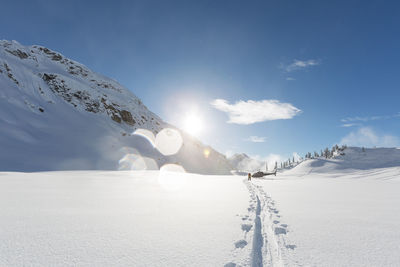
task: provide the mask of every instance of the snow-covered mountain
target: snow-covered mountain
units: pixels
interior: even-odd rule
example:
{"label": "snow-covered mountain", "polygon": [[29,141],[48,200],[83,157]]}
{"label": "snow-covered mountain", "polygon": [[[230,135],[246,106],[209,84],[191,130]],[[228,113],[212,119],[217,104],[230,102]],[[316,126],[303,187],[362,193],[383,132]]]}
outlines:
{"label": "snow-covered mountain", "polygon": [[230,163],[234,170],[241,172],[252,172],[261,170],[265,170],[265,162],[252,158],[246,154],[244,153],[238,153],[228,158],[228,159]]}
{"label": "snow-covered mountain", "polygon": [[[171,163],[181,165],[188,172],[222,174],[229,173],[231,167],[225,156],[204,145],[196,139],[168,124],[155,114],[148,110],[138,97],[115,81],[92,71],[83,65],[67,58],[60,54],[42,46],[24,46],[14,41],[2,40],[0,44],[0,170],[27,171],[83,169],[157,169],[166,164]],[[164,151],[172,147],[176,148],[173,154]],[[141,134],[131,134],[138,130]]]}
{"label": "snow-covered mountain", "polygon": [[228,158],[228,159],[230,163],[233,167],[237,168],[237,167],[240,163],[242,161],[250,158],[247,154],[243,153],[237,153],[235,154]]}

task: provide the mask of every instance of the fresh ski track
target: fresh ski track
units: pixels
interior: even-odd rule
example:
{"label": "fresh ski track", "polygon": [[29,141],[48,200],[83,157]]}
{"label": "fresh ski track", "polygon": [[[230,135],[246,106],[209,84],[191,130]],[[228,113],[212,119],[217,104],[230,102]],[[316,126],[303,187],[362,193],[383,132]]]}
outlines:
{"label": "fresh ski track", "polygon": [[[275,201],[265,192],[261,186],[249,181],[243,180],[248,190],[250,198],[248,210],[248,214],[241,216],[244,223],[241,227],[244,233],[243,239],[235,242],[235,250],[243,250],[248,246],[246,251],[248,254],[245,259],[233,261],[225,265],[226,267],[241,266],[250,266],[254,267],[271,266],[287,266],[289,261],[287,251],[295,249],[295,245],[287,244],[286,237],[288,230],[288,225],[281,222],[281,216],[278,209],[275,206]],[[296,262],[292,262],[298,266],[302,265]],[[236,255],[240,253],[233,253]]]}

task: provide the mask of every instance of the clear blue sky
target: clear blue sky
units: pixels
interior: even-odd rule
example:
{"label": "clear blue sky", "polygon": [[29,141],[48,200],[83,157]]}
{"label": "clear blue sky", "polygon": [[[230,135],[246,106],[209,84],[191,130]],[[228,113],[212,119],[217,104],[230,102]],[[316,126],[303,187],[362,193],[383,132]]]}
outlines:
{"label": "clear blue sky", "polygon": [[[208,127],[199,134],[199,139],[221,151],[243,152],[264,157],[272,153],[288,156],[294,151],[302,155],[308,151],[317,150],[341,141],[368,146],[399,146],[400,126],[400,66],[400,5],[395,1],[191,1],[7,1],[0,2],[0,39],[15,40],[24,45],[40,44],[86,65],[93,70],[113,78],[136,94],[153,111],[165,120],[177,125],[181,123],[181,114],[195,106]],[[277,100],[281,103],[288,103],[301,111],[290,119],[267,120],[248,124],[227,123],[229,114],[217,109],[209,104],[216,99],[224,99],[232,106],[238,101]],[[251,142],[250,136],[257,136],[256,140],[265,142]]]}

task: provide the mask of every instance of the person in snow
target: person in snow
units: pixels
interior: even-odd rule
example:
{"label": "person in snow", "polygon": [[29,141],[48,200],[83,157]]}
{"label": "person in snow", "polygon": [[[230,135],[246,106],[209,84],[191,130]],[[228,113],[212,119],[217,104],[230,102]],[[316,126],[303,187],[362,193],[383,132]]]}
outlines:
{"label": "person in snow", "polygon": [[251,175],[252,174],[248,173],[248,181],[251,181]]}

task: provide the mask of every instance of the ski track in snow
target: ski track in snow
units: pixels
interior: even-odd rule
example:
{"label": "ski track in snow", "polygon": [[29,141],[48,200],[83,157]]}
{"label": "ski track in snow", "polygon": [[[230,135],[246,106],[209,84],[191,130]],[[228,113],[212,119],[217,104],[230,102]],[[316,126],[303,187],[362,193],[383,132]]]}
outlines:
{"label": "ski track in snow", "polygon": [[248,246],[252,247],[247,249],[248,253],[247,258],[230,262],[225,265],[225,267],[244,266],[260,267],[265,266],[273,266],[302,265],[297,262],[291,262],[286,252],[296,249],[296,245],[288,244],[286,240],[286,236],[289,231],[287,224],[281,223],[281,216],[278,209],[275,206],[275,201],[264,191],[262,187],[244,179],[244,183],[248,188],[250,196],[250,202],[248,210],[248,214],[242,216],[243,224],[241,225],[244,235],[242,240],[235,242],[235,250],[241,250]]}

